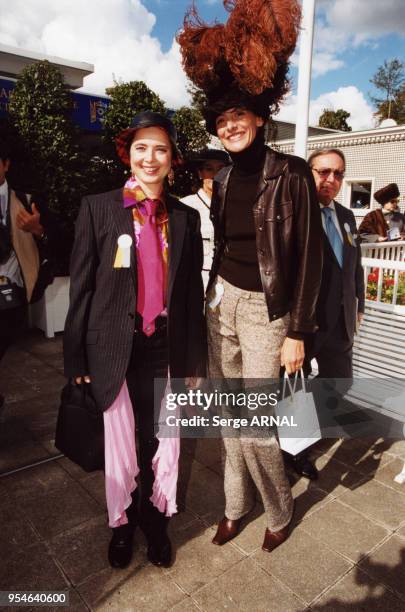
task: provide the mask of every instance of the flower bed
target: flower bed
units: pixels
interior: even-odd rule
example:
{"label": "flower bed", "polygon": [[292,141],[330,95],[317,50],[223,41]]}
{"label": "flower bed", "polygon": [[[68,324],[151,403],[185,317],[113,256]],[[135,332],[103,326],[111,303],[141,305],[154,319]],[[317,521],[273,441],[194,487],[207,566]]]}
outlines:
{"label": "flower bed", "polygon": [[[389,304],[392,304],[394,295],[395,279],[393,274],[383,273],[381,296],[381,302]],[[380,270],[379,268],[375,268],[370,271],[367,279],[366,300],[377,301],[378,285]],[[395,305],[405,305],[405,272],[400,272],[398,276],[398,282],[397,297]]]}

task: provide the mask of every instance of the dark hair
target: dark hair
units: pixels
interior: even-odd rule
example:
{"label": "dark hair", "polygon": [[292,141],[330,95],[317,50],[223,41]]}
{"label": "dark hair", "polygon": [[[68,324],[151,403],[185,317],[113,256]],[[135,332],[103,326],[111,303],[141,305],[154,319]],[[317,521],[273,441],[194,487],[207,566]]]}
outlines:
{"label": "dark hair", "polygon": [[11,153],[10,154],[10,149],[8,145],[5,141],[1,140],[0,141],[0,159],[1,159],[3,163],[10,159]]}
{"label": "dark hair", "polygon": [[312,168],[314,160],[319,157],[324,155],[335,154],[339,156],[342,160],[345,168],[346,168],[346,159],[344,153],[340,149],[334,148],[320,148],[314,150],[310,155],[308,159],[308,165]]}

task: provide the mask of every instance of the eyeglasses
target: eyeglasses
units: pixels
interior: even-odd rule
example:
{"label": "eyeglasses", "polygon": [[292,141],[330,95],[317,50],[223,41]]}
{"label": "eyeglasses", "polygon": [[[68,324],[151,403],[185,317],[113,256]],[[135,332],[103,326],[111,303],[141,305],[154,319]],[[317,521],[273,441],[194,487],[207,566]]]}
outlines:
{"label": "eyeglasses", "polygon": [[337,170],[329,169],[330,168],[324,169],[319,170],[317,169],[312,167],[312,168],[323,180],[327,179],[330,175],[332,173],[335,179],[339,181],[343,180],[345,173],[341,171]]}

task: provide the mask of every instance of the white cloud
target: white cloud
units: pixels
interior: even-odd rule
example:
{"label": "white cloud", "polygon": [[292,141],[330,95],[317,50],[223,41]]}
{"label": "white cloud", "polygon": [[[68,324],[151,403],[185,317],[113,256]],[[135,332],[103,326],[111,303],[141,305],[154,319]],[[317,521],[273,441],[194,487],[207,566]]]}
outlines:
{"label": "white cloud", "polygon": [[[338,90],[326,93],[311,101],[310,106],[310,125],[316,126],[324,109],[336,110],[341,108],[351,113],[348,123],[354,131],[359,130],[366,129],[374,127],[373,114],[373,109],[368,103],[362,92],[358,90],[355,86],[340,87]],[[291,94],[285,102],[276,118],[282,120],[293,122],[297,121],[297,96]]]}
{"label": "white cloud", "polygon": [[390,33],[394,33],[405,36],[405,0],[318,0],[314,42],[313,73],[315,77],[344,66],[343,54],[349,50],[362,45],[375,45],[378,39]]}
{"label": "white cloud", "polygon": [[189,99],[186,89],[186,78],[181,67],[179,50],[175,41],[168,52],[163,53],[159,40],[150,34],[157,18],[145,8],[140,0],[63,0],[37,0],[30,2],[23,0],[14,0],[10,8],[9,0],[0,0],[0,41],[6,44],[78,61],[85,61],[95,65],[95,73],[85,79],[85,90],[97,93],[104,93],[105,88],[112,85],[114,79],[126,81],[133,80],[143,80],[164,99],[169,106],[177,107],[187,103]]}
{"label": "white cloud", "polygon": [[383,36],[390,33],[405,34],[405,4],[403,0],[332,0],[330,8],[328,18],[330,24],[338,30],[348,31],[360,40]]}
{"label": "white cloud", "polygon": [[313,56],[312,63],[312,75],[315,77],[323,75],[332,70],[335,70],[343,67],[345,62],[335,57],[332,53],[324,52],[315,52]]}

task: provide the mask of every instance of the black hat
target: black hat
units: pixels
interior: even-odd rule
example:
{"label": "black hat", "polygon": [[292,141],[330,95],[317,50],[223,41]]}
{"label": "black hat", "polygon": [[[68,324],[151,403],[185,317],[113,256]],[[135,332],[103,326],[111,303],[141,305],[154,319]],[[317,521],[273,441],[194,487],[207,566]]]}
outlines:
{"label": "black hat", "polygon": [[399,189],[396,183],[391,183],[386,186],[382,188],[374,193],[374,197],[378,203],[382,206],[387,203],[394,199],[399,197],[400,195]]}
{"label": "black hat", "polygon": [[223,150],[219,149],[204,149],[197,152],[191,153],[187,161],[188,165],[200,165],[207,161],[215,160],[222,162],[226,165],[231,165],[231,160],[227,152]]}
{"label": "black hat", "polygon": [[121,132],[115,139],[117,152],[122,162],[126,165],[130,166],[130,159],[129,150],[133,140],[136,131],[143,128],[156,127],[162,128],[167,134],[171,142],[173,154],[173,165],[180,164],[182,160],[181,155],[177,147],[177,132],[175,127],[171,120],[167,117],[158,113],[150,111],[143,111],[134,117],[130,126]]}

